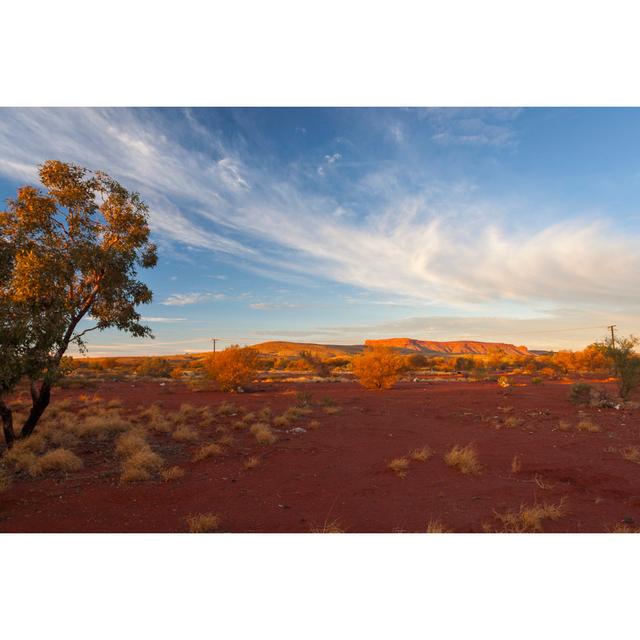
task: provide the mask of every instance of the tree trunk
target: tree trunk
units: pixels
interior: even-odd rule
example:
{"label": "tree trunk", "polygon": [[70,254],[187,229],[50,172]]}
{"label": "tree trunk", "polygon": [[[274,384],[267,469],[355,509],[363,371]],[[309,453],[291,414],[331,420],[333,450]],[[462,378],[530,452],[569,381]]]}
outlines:
{"label": "tree trunk", "polygon": [[40,418],[46,409],[50,401],[50,396],[51,386],[48,382],[44,381],[41,385],[39,392],[37,392],[34,385],[32,388],[32,399],[33,397],[32,407],[28,416],[21,429],[20,438],[26,438],[30,436],[34,430]]}
{"label": "tree trunk", "polygon": [[6,445],[9,450],[12,447],[15,440],[15,434],[13,428],[13,421],[12,410],[7,407],[3,400],[0,400],[0,415],[2,419],[4,437]]}

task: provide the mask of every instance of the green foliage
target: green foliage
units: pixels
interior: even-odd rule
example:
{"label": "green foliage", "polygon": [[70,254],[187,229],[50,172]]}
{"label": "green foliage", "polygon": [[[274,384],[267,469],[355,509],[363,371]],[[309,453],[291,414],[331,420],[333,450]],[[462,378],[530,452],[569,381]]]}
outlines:
{"label": "green foliage", "polygon": [[[135,306],[151,302],[152,293],[137,277],[137,268],[154,267],[157,261],[155,246],[149,242],[148,210],[138,194],[130,192],[105,174],[58,161],[46,161],[38,171],[45,190],[30,186],[19,188],[15,199],[10,199],[6,210],[0,212],[0,344],[3,356],[0,362],[0,400],[24,375],[33,381],[41,381],[40,392],[34,391],[34,405],[40,393],[47,397],[51,384],[67,372],[61,360],[72,343],[85,352],[84,336],[90,331],[114,327],[138,337],[151,336],[150,328],[142,325]],[[80,325],[81,320],[90,318],[92,326]]]}
{"label": "green foliage", "polygon": [[589,384],[581,382],[575,382],[571,387],[569,393],[569,400],[574,404],[588,404],[590,401],[592,386]]}
{"label": "green foliage", "polygon": [[322,377],[328,376],[330,372],[328,366],[318,357],[311,352],[306,350],[304,350],[299,352],[300,359],[304,364],[307,369]]}
{"label": "green foliage", "polygon": [[170,362],[163,358],[155,357],[144,358],[141,364],[136,367],[136,372],[139,376],[143,376],[159,378],[167,378],[171,376],[172,370],[173,368]]}
{"label": "green foliage", "polygon": [[630,392],[640,384],[640,358],[634,349],[640,344],[640,340],[631,334],[628,338],[622,337],[615,338],[615,345],[609,337],[602,342],[596,344],[602,353],[611,361],[615,375],[618,379],[618,389],[620,397],[625,399],[629,396]]}

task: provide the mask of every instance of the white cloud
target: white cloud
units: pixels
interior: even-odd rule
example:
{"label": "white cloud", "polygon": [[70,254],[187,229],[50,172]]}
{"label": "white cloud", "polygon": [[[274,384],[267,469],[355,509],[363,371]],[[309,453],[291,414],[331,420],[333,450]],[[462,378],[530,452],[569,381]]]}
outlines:
{"label": "white cloud", "polygon": [[400,123],[393,123],[389,128],[389,133],[392,139],[399,144],[404,142],[405,136],[404,129]]}
{"label": "white cloud", "polygon": [[158,323],[174,323],[187,321],[187,318],[175,317],[142,317],[141,320],[145,322]]}
{"label": "white cloud", "polygon": [[331,155],[325,155],[323,162],[317,169],[317,173],[321,176],[325,176],[327,172],[328,168],[337,163],[343,156],[339,153],[335,153]]}
{"label": "white cloud", "polygon": [[297,308],[298,305],[287,303],[273,303],[259,302],[249,304],[250,308],[258,310],[269,310],[288,309]]}
{"label": "white cloud", "polygon": [[206,302],[222,300],[226,298],[225,294],[204,292],[192,292],[190,293],[183,293],[173,294],[167,297],[162,303],[163,305],[170,306],[182,306]]}
{"label": "white cloud", "polygon": [[[235,265],[263,274],[276,274],[282,280],[316,276],[383,294],[380,298],[476,309],[503,303],[516,303],[530,307],[572,305],[606,306],[640,298],[640,237],[620,234],[603,219],[574,217],[549,224],[538,223],[535,211],[528,212],[521,227],[513,219],[508,226],[499,221],[509,217],[509,210],[494,202],[483,202],[457,188],[433,190],[426,181],[422,189],[404,190],[394,174],[377,167],[354,187],[376,195],[364,218],[335,212],[352,209],[348,196],[312,195],[236,151],[230,150],[186,113],[185,122],[208,143],[210,156],[182,147],[159,115],[145,111],[86,109],[22,110],[0,109],[0,172],[21,180],[32,179],[31,168],[48,158],[58,158],[105,170],[142,193],[151,210],[152,229],[164,242],[191,246],[234,261]],[[440,134],[452,136],[486,136],[487,144],[500,145],[511,139],[514,112],[506,110],[483,112],[428,110],[425,115]],[[162,304],[176,306],[221,299],[220,294],[197,292],[170,295]],[[342,159],[339,153],[326,156],[321,167],[330,168]]]}
{"label": "white cloud", "polygon": [[429,122],[434,130],[432,141],[445,145],[461,145],[499,147],[509,147],[515,145],[517,141],[517,136],[513,124],[520,111],[519,109],[511,109],[489,108],[485,109],[471,108],[432,108],[419,111],[421,118]]}

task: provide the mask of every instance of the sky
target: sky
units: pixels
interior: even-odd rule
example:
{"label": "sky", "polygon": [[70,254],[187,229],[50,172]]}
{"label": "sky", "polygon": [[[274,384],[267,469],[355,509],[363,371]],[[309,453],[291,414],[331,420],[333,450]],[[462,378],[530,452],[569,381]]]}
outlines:
{"label": "sky", "polygon": [[152,238],[158,244],[159,266],[139,273],[154,292],[153,303],[139,308],[156,339],[137,339],[114,330],[88,335],[89,355],[153,355],[207,350],[216,336],[219,346],[277,340],[355,345],[368,338],[403,337],[437,340],[472,339],[513,343],[535,349],[579,349],[605,336],[606,326],[615,322],[621,334],[640,333],[640,109],[499,108],[371,108],[25,109],[1,108],[0,113],[0,198],[4,203],[22,184],[38,184],[37,167],[50,158],[106,171],[149,204]]}

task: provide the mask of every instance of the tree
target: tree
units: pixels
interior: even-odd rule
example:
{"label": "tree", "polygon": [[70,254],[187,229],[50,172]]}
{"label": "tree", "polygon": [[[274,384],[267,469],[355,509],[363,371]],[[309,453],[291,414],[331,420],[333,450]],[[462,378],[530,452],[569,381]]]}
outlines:
{"label": "tree", "polygon": [[618,379],[618,390],[621,398],[626,399],[632,390],[640,384],[640,357],[634,351],[635,347],[640,344],[640,340],[631,334],[628,338],[622,337],[616,337],[615,342],[610,338],[606,338],[602,343],[596,343],[604,355],[612,361],[614,373]]}
{"label": "tree", "polygon": [[[72,344],[83,353],[87,352],[84,337],[88,332],[113,327],[139,337],[153,337],[149,328],[142,325],[135,306],[151,302],[152,291],[137,279],[137,268],[151,268],[157,263],[156,248],[149,240],[148,209],[137,193],[130,192],[106,174],[51,159],[39,167],[39,175],[45,191],[29,185],[20,188],[15,199],[10,199],[6,210],[0,212],[0,346],[2,353],[0,364],[0,412],[6,444],[11,447],[15,439],[12,410],[6,405],[6,396],[24,376],[30,381],[32,406],[19,434],[20,439],[30,436],[49,403],[52,385],[67,372],[65,353]],[[78,326],[83,319],[91,319],[92,325],[86,328]]]}
{"label": "tree", "polygon": [[352,366],[355,376],[363,387],[374,389],[386,389],[392,387],[397,380],[403,365],[402,360],[390,347],[373,347],[353,359]]}
{"label": "tree", "polygon": [[233,391],[252,381],[255,377],[260,367],[258,351],[249,347],[241,348],[237,345],[232,345],[224,350],[211,355],[206,364],[207,375],[211,378],[222,391]]}

